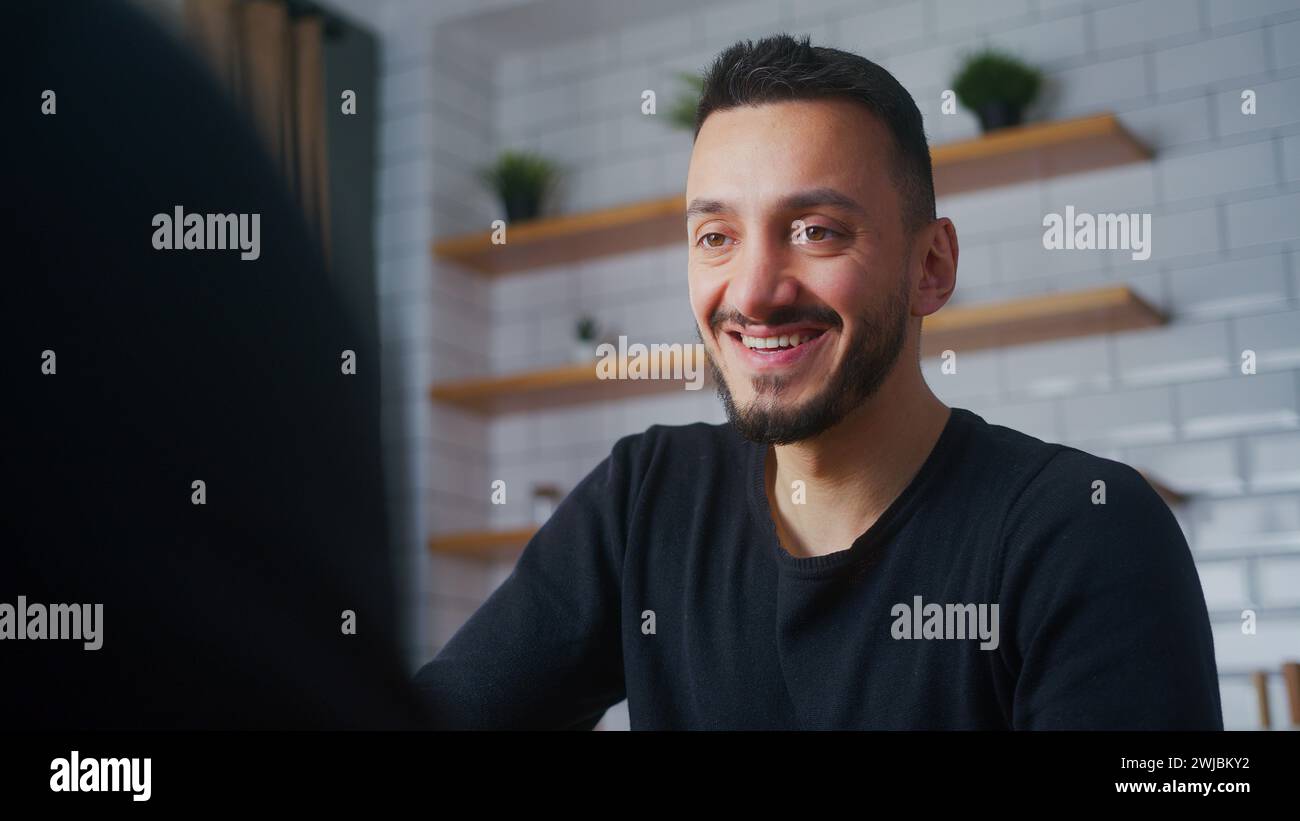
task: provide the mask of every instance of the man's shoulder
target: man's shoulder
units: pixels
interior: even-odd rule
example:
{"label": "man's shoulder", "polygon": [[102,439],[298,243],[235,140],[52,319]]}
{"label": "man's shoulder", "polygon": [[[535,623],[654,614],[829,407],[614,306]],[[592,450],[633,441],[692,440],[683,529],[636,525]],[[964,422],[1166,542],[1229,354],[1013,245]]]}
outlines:
{"label": "man's shoulder", "polygon": [[[1091,506],[1093,497],[1101,499],[1118,494],[1121,505],[1145,509],[1151,506],[1166,507],[1144,477],[1129,465],[1065,444],[1049,442],[1010,427],[990,422],[969,410],[954,408],[952,412],[963,415],[967,437],[957,456],[957,468],[979,486],[994,491],[1006,501],[1003,510],[1048,504],[1058,501],[1071,508],[1080,497]],[[714,465],[732,471],[755,444],[744,439],[730,423],[697,422],[688,424],[652,424],[640,432],[622,435],[613,446],[612,458],[640,476],[651,470],[706,472]]]}
{"label": "man's shoulder", "polygon": [[1067,492],[1072,494],[1082,487],[1091,492],[1096,482],[1128,490],[1139,488],[1149,492],[1158,501],[1149,485],[1140,473],[1127,464],[1089,452],[1074,446],[1046,441],[1013,428],[987,421],[977,415],[965,410],[971,417],[977,457],[982,463],[981,468],[991,474],[988,478],[1007,491],[1015,490],[1016,497]]}
{"label": "man's shoulder", "polygon": [[1065,556],[1072,561],[1132,562],[1134,558],[1133,544],[1144,544],[1143,560],[1162,564],[1185,562],[1187,547],[1180,528],[1171,510],[1141,473],[1127,464],[1068,445],[1050,443],[1008,427],[987,423],[977,417],[978,438],[984,442],[974,450],[988,464],[980,467],[979,485],[1001,497],[1000,530],[1010,558],[1050,563]]}
{"label": "man's shoulder", "polygon": [[[1150,490],[1150,486],[1136,470],[1126,464],[1068,445],[1046,441],[1013,428],[990,422],[969,410],[954,407],[953,413],[964,414],[967,432],[966,446],[958,457],[983,475],[981,480],[1016,497],[1031,491],[1055,492],[1100,480],[1109,485]],[[687,424],[653,424],[641,431],[621,436],[612,448],[615,458],[648,466],[652,463],[669,464],[687,463],[697,465],[717,459],[734,468],[736,457],[757,446],[742,437],[730,423],[695,422]]]}

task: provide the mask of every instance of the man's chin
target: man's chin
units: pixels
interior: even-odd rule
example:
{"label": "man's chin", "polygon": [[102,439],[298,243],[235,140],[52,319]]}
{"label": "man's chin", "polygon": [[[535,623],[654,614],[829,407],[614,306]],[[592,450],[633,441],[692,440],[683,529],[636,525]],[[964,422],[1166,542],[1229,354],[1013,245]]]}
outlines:
{"label": "man's chin", "polygon": [[[807,371],[776,374],[736,373],[734,363],[726,376],[720,372],[711,356],[708,361],[718,397],[723,404],[729,422],[741,437],[754,442],[772,445],[784,445],[813,438],[838,421],[836,403],[831,393],[839,382],[832,373],[824,376],[814,375]],[[740,396],[733,393],[732,387],[739,384],[741,388]]]}
{"label": "man's chin", "polygon": [[768,445],[787,445],[809,440],[821,433],[821,429],[809,429],[803,426],[798,417],[777,413],[748,412],[740,414],[729,414],[729,422],[738,435],[751,442]]}
{"label": "man's chin", "polygon": [[793,405],[809,400],[818,388],[830,384],[834,377],[834,369],[810,368],[806,363],[796,367],[760,371],[739,367],[733,362],[726,376],[728,389],[737,400],[746,404],[756,401],[778,400]]}
{"label": "man's chin", "polygon": [[[805,440],[814,437],[825,428],[810,416],[809,409],[817,402],[797,399],[784,394],[779,398],[770,394],[755,394],[747,391],[746,398],[737,400],[733,395],[719,391],[719,396],[723,403],[729,422],[742,438],[762,444],[783,445]],[[797,390],[790,393],[803,393]]]}
{"label": "man's chin", "polygon": [[744,388],[738,392],[728,386],[736,406],[749,412],[760,411],[768,413],[793,413],[809,401],[802,384],[789,382],[759,387],[754,386],[747,379]]}

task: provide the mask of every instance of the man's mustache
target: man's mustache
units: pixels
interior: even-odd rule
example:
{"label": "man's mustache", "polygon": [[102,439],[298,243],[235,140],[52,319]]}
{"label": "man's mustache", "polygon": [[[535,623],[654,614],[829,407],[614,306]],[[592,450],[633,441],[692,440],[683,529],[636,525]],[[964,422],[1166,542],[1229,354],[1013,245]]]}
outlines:
{"label": "man's mustache", "polygon": [[837,312],[827,307],[811,306],[789,306],[776,309],[762,321],[749,319],[734,309],[719,309],[710,318],[709,325],[714,334],[724,323],[732,323],[743,328],[752,325],[762,324],[767,325],[781,325],[806,322],[838,329],[842,327],[843,321]]}

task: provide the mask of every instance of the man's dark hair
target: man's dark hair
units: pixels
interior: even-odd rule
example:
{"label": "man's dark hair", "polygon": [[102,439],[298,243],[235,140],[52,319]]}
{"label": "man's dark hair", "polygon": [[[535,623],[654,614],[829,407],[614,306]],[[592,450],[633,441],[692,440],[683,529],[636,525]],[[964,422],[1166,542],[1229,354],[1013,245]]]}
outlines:
{"label": "man's dark hair", "polygon": [[787,101],[833,98],[853,100],[866,106],[887,127],[896,146],[891,166],[893,179],[901,197],[904,227],[913,230],[936,218],[931,161],[921,115],[912,97],[889,72],[864,57],[833,48],[812,46],[807,35],[799,39],[781,33],[755,41],[742,40],[723,51],[706,72],[695,121],[695,136],[711,113],[742,106]]}

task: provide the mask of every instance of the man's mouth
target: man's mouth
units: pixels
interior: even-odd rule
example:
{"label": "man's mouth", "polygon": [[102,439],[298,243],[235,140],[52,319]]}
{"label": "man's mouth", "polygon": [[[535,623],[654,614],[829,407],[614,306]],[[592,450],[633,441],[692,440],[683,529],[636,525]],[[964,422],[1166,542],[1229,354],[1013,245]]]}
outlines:
{"label": "man's mouth", "polygon": [[784,329],[774,329],[769,333],[744,333],[739,330],[728,330],[724,333],[730,338],[741,361],[750,369],[758,370],[783,369],[796,365],[822,347],[827,329],[810,327]]}
{"label": "man's mouth", "polygon": [[761,353],[766,353],[793,349],[809,342],[821,335],[825,331],[811,330],[789,334],[766,336],[758,336],[748,335],[732,332],[732,336],[739,339],[746,348]]}

